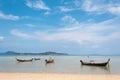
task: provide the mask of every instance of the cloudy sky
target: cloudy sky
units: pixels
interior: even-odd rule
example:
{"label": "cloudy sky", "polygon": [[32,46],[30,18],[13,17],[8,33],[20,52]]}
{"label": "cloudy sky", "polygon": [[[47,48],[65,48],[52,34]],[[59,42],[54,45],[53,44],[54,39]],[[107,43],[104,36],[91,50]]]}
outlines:
{"label": "cloudy sky", "polygon": [[110,54],[117,55],[115,54],[120,54],[120,0],[0,0],[0,52],[4,52],[10,50],[10,51],[25,52],[41,52],[50,51],[63,52],[71,54],[105,54],[105,55]]}

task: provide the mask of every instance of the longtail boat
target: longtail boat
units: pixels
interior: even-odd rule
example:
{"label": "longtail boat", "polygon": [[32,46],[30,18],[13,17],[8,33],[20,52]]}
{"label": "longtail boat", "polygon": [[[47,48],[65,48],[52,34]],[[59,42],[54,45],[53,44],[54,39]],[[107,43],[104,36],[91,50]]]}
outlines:
{"label": "longtail boat", "polygon": [[50,60],[45,59],[45,62],[48,63],[54,63],[54,59],[50,59]]}
{"label": "longtail boat", "polygon": [[38,60],[42,59],[40,58],[34,58],[35,61]]}
{"label": "longtail boat", "polygon": [[17,58],[15,59],[19,62],[29,62],[33,61],[33,58],[28,60],[22,59],[17,59]]}
{"label": "longtail boat", "polygon": [[81,60],[80,61],[82,65],[86,65],[93,66],[105,66],[109,63],[110,59],[107,60],[109,61],[103,62],[98,62],[100,63],[92,62],[85,62]]}

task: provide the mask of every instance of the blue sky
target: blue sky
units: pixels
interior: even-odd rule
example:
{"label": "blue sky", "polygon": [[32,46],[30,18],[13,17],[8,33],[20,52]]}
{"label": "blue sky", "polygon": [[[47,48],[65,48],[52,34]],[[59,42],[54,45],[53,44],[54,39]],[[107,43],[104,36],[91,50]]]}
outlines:
{"label": "blue sky", "polygon": [[63,52],[71,54],[103,54],[107,55],[110,54],[117,55],[115,54],[120,54],[120,0],[0,0],[0,52],[4,52],[10,50],[10,51],[23,52],[41,52],[50,51]]}

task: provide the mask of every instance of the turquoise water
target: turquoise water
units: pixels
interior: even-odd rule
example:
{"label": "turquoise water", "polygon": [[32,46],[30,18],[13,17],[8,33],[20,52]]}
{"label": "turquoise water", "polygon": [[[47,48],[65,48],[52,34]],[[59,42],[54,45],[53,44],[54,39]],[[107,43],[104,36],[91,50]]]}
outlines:
{"label": "turquoise water", "polygon": [[[34,73],[68,73],[89,74],[120,74],[120,56],[89,56],[91,57],[83,56],[51,56],[55,58],[55,62],[50,64],[47,64],[45,63],[45,59],[52,57],[50,56],[0,56],[0,72],[17,72]],[[86,66],[81,65],[80,60],[86,60],[84,61],[92,60],[103,62],[107,61],[108,59],[109,58],[111,59],[109,65],[105,66],[107,67]],[[41,59],[41,60],[30,62],[26,62],[18,63],[16,60],[16,58],[25,59],[29,59],[34,58],[36,57],[40,57]]]}

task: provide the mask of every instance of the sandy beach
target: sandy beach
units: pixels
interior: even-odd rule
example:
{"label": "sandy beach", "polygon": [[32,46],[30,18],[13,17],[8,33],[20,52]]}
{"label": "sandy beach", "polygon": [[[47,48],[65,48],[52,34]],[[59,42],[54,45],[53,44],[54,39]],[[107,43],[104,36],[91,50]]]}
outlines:
{"label": "sandy beach", "polygon": [[62,74],[56,73],[58,74],[52,73],[0,73],[0,80],[120,80],[120,75],[116,75],[110,74],[111,75],[105,74],[100,74],[102,75],[98,74],[99,75],[95,74]]}

